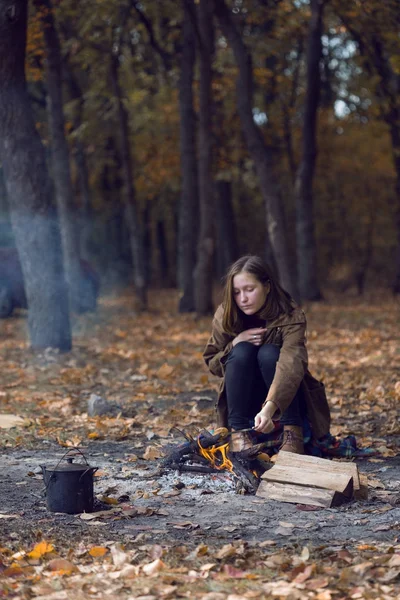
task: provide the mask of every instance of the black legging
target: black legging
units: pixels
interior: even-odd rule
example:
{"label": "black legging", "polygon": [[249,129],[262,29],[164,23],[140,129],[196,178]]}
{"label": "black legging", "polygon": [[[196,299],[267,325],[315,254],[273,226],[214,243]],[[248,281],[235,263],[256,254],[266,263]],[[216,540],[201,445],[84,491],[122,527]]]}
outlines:
{"label": "black legging", "polygon": [[[261,407],[267,396],[268,391],[274,377],[276,366],[280,352],[280,347],[272,344],[265,344],[261,346],[256,346],[249,342],[240,342],[234,346],[229,354],[226,364],[225,380],[228,409],[228,425],[234,429],[242,429],[254,426],[254,417],[260,411]],[[302,425],[303,405],[301,394],[297,392],[291,403],[279,420],[283,425]]]}

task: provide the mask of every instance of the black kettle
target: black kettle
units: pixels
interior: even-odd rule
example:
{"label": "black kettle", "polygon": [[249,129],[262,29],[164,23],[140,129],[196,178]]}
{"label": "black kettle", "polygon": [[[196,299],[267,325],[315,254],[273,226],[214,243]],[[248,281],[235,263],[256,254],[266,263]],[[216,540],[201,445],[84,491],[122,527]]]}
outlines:
{"label": "black kettle", "polygon": [[98,467],[93,467],[89,465],[83,453],[77,449],[79,453],[83,456],[85,463],[73,463],[74,457],[69,450],[55,466],[50,466],[40,465],[42,470],[44,482],[46,487],[46,503],[49,511],[73,514],[93,511],[94,500],[93,485],[93,476]]}

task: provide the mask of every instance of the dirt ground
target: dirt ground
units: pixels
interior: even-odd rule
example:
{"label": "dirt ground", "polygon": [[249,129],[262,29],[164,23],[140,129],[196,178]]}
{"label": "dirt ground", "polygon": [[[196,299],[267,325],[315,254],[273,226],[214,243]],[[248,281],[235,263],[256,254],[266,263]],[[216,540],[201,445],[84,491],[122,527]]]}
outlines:
{"label": "dirt ground", "polygon": [[[399,306],[386,298],[370,303],[334,302],[308,307],[311,371],[326,384],[332,415],[332,434],[340,438],[354,433],[361,447],[373,449],[375,455],[356,460],[360,471],[368,476],[368,499],[352,501],[336,508],[316,509],[236,493],[235,480],[228,473],[197,474],[163,470],[161,457],[182,439],[172,436],[173,428],[213,429],[217,380],[208,373],[202,361],[202,350],[209,334],[210,320],[174,313],[176,297],[155,296],[152,310],[138,317],[132,310],[132,296],[103,299],[96,314],[79,317],[74,321],[74,349],[64,356],[52,351],[32,353],[27,345],[26,317],[22,313],[0,323],[0,360],[3,366],[0,387],[0,416],[20,419],[15,428],[0,428],[0,598],[19,600],[80,600],[114,598],[121,600],[148,600],[186,598],[194,600],[237,600],[278,598],[285,600],[391,600],[400,596],[400,435],[398,401],[400,397]],[[79,447],[96,471],[94,478],[95,507],[92,513],[72,515],[48,511],[41,465],[52,467],[73,447]],[[98,416],[89,414],[89,402],[93,395],[104,399],[110,412]]]}
{"label": "dirt ground", "polygon": [[[369,483],[369,496],[367,500],[353,501],[336,508],[313,510],[304,510],[301,505],[266,500],[253,495],[236,493],[234,481],[229,474],[192,474],[161,470],[161,459],[146,460],[142,458],[147,446],[154,445],[157,440],[135,440],[135,449],[129,441],[112,442],[94,440],[88,443],[84,451],[89,464],[99,469],[94,478],[95,508],[90,520],[83,520],[80,516],[49,512],[47,508],[41,465],[53,466],[66,452],[55,444],[42,442],[28,449],[8,449],[0,455],[0,481],[1,515],[11,517],[0,519],[0,535],[2,540],[9,539],[13,549],[17,550],[22,540],[34,542],[41,537],[69,546],[81,539],[86,543],[99,544],[112,540],[128,543],[138,536],[159,544],[196,546],[200,543],[211,544],[223,544],[239,538],[255,545],[268,540],[278,546],[347,547],[364,543],[386,542],[395,544],[400,541],[400,457],[359,459],[357,463],[361,473],[367,474]],[[167,451],[170,441],[163,439],[160,445]],[[129,516],[125,516],[122,508],[126,508]]]}

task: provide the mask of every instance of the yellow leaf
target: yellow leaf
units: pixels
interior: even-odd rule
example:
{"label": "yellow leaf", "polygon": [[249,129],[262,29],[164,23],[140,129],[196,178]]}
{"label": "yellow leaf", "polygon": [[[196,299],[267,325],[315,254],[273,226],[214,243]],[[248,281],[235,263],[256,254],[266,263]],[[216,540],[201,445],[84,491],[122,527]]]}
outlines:
{"label": "yellow leaf", "polygon": [[99,434],[96,432],[92,432],[88,434],[88,438],[91,439],[96,439],[100,438],[100,434]]}
{"label": "yellow leaf", "polygon": [[46,541],[43,541],[37,544],[36,544],[32,551],[27,555],[29,558],[36,559],[40,558],[46,554],[53,552],[54,548],[54,546]]}
{"label": "yellow leaf", "polygon": [[97,558],[98,557],[103,557],[108,551],[107,547],[95,546],[90,549],[89,554],[93,557]]}

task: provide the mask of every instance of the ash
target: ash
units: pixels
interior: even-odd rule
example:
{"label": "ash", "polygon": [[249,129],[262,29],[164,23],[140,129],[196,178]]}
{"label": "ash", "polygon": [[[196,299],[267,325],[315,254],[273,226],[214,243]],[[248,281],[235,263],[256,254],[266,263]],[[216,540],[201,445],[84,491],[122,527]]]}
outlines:
{"label": "ash", "polygon": [[120,497],[125,495],[133,499],[143,499],[179,496],[183,498],[198,498],[201,494],[224,493],[235,493],[237,484],[237,478],[227,471],[216,473],[198,474],[181,472],[177,470],[165,471],[155,471],[151,473],[139,469],[131,469],[122,473],[113,466],[109,465],[101,479],[95,482],[95,493],[97,497],[106,496]]}
{"label": "ash", "polygon": [[192,473],[184,473],[177,471],[170,474],[164,474],[158,479],[158,483],[167,490],[179,489],[180,488],[190,495],[191,492],[196,492],[192,495],[198,495],[199,490],[211,492],[225,492],[236,489],[235,477],[228,472],[206,474],[196,475]]}

